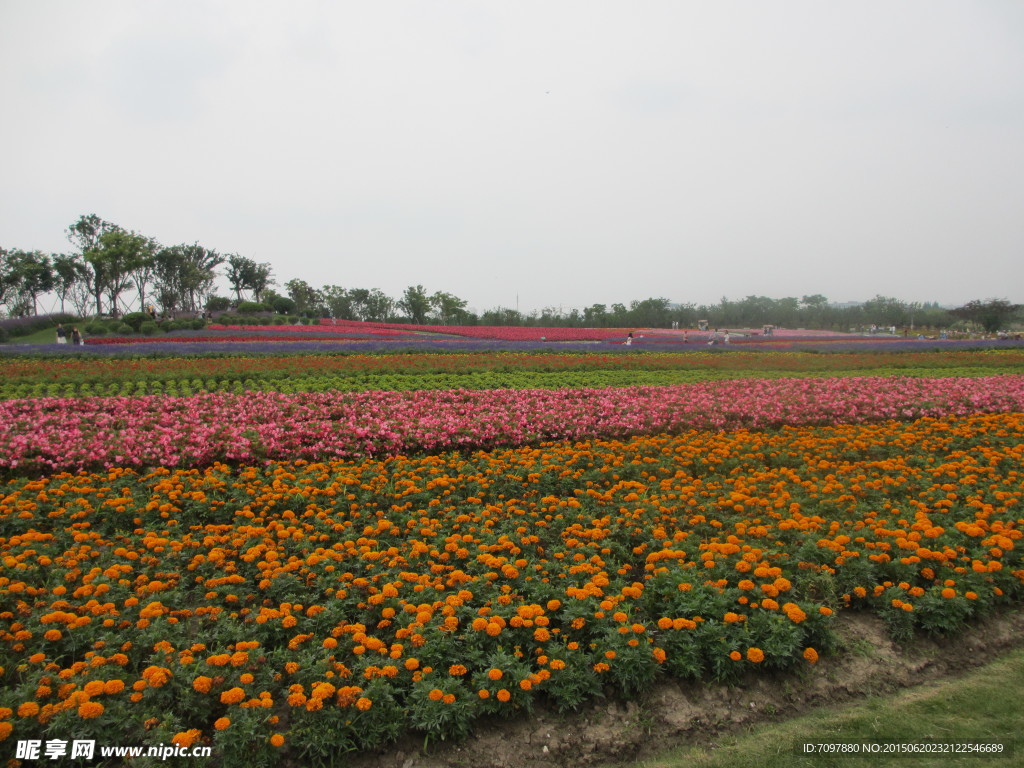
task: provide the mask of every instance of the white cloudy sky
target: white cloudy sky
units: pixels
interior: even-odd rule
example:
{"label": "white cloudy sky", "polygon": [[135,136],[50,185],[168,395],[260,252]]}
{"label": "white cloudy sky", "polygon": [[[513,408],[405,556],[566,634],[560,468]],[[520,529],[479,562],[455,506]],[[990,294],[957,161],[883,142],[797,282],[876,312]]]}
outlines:
{"label": "white cloudy sky", "polygon": [[778,297],[821,293],[838,302],[884,296],[949,303],[996,296],[1024,302],[1024,5],[1016,0],[930,0],[846,2],[515,0],[219,2],[101,0],[0,0],[0,246],[59,252],[71,250],[63,230],[87,212],[169,243],[193,242],[271,263],[280,282],[297,276],[317,286],[376,287],[395,297],[411,283],[455,293],[475,308],[581,306],[662,296],[678,302],[710,303],[753,294]]}

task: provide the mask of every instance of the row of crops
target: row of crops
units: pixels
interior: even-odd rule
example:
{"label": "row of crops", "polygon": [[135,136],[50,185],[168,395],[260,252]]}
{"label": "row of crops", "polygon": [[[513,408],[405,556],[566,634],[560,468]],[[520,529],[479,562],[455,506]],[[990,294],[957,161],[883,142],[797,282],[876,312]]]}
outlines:
{"label": "row of crops", "polygon": [[[440,390],[559,389],[652,386],[664,386],[724,379],[772,378],[782,376],[812,376],[816,374],[769,371],[726,371],[685,369],[679,370],[628,371],[613,370],[550,372],[529,371],[426,374],[357,374],[345,376],[331,375],[254,378],[176,378],[172,376],[163,379],[106,381],[18,383],[10,380],[0,382],[0,400],[35,398],[61,398],[166,395],[177,397],[210,392],[340,392]],[[1018,369],[1007,366],[938,369],[934,368],[901,369],[897,372],[885,369],[870,369],[853,372],[834,372],[832,376],[976,376],[1011,373]]]}
{"label": "row of crops", "polygon": [[704,355],[484,355],[464,357],[467,373],[429,356],[290,356],[98,360],[64,359],[0,359],[5,375],[0,440],[0,749],[24,739],[89,738],[105,744],[209,744],[226,765],[329,764],[341,753],[383,747],[407,732],[435,739],[461,739],[484,718],[548,707],[570,712],[602,695],[636,696],[661,679],[734,681],[757,669],[792,670],[839,652],[833,624],[842,612],[867,612],[884,620],[895,638],[962,631],[991,611],[1020,606],[1024,593],[1021,498],[1024,478],[1024,366],[1017,352],[979,352],[940,357],[849,355]]}

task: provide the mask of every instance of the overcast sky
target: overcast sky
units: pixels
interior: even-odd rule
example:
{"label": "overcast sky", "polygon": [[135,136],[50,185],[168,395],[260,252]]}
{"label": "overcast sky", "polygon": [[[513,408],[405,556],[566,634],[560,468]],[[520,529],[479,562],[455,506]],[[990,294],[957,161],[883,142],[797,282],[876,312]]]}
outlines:
{"label": "overcast sky", "polygon": [[66,227],[88,212],[168,244],[193,243],[271,263],[277,279],[380,289],[396,298],[408,284],[455,293],[475,309],[573,307],[663,296],[675,302],[713,303],[724,297],[825,295],[834,301],[864,300],[877,295],[958,305],[973,298],[1024,300],[1024,3],[1014,0],[877,2],[418,0],[403,2],[216,2],[100,0],[0,0],[0,246],[67,253]]}

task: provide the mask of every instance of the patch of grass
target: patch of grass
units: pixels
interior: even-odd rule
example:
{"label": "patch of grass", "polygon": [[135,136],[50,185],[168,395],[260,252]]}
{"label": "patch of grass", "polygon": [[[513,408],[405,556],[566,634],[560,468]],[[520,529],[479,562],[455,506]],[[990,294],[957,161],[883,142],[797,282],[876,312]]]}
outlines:
{"label": "patch of grass", "polygon": [[[688,747],[636,764],[645,768],[836,768],[863,766],[873,768],[945,768],[952,765],[967,768],[1009,768],[1024,761],[1024,708],[1020,704],[1024,681],[1024,650],[1018,650],[962,677],[943,680],[890,696],[873,698],[858,704],[835,709],[826,709],[782,723],[756,726],[744,733],[721,737],[712,746]],[[937,742],[957,744],[1001,742],[1005,748],[1001,756],[942,754],[919,756],[906,754],[845,757],[802,754],[803,745],[828,742],[872,742],[899,744]]]}
{"label": "patch of grass", "polygon": [[[56,344],[56,333],[55,335],[56,325],[40,330],[25,336],[21,336],[11,337],[8,343],[20,345],[27,344]],[[70,326],[68,326],[69,331],[70,333]]]}

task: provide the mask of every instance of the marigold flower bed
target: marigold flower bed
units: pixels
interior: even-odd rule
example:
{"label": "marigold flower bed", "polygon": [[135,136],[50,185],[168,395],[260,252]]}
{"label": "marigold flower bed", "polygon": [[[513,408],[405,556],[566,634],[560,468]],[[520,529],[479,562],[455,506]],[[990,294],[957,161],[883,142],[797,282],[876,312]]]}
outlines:
{"label": "marigold flower bed", "polygon": [[0,741],[63,733],[113,743],[162,742],[211,743],[227,766],[294,762],[385,744],[407,728],[436,739],[463,736],[480,715],[509,713],[540,702],[571,709],[609,684],[630,696],[660,677],[731,680],[747,669],[808,664],[833,650],[830,625],[837,611],[862,610],[882,616],[898,638],[917,630],[951,632],[1000,604],[1019,605],[1024,594],[1024,566],[1020,549],[1024,413],[1001,413],[900,422],[721,433],[696,431],[433,456],[153,471],[142,475],[130,469],[9,481],[0,491]]}
{"label": "marigold flower bed", "polygon": [[283,394],[274,392],[220,393],[183,397],[46,398],[0,402],[0,469],[28,473],[121,466],[151,467],[202,466],[218,461],[243,462],[402,454],[529,444],[541,441],[610,438],[691,429],[727,429],[846,423],[1003,411],[1024,411],[1024,375],[970,378],[880,378],[737,380],[662,387],[550,390],[439,391]]}

